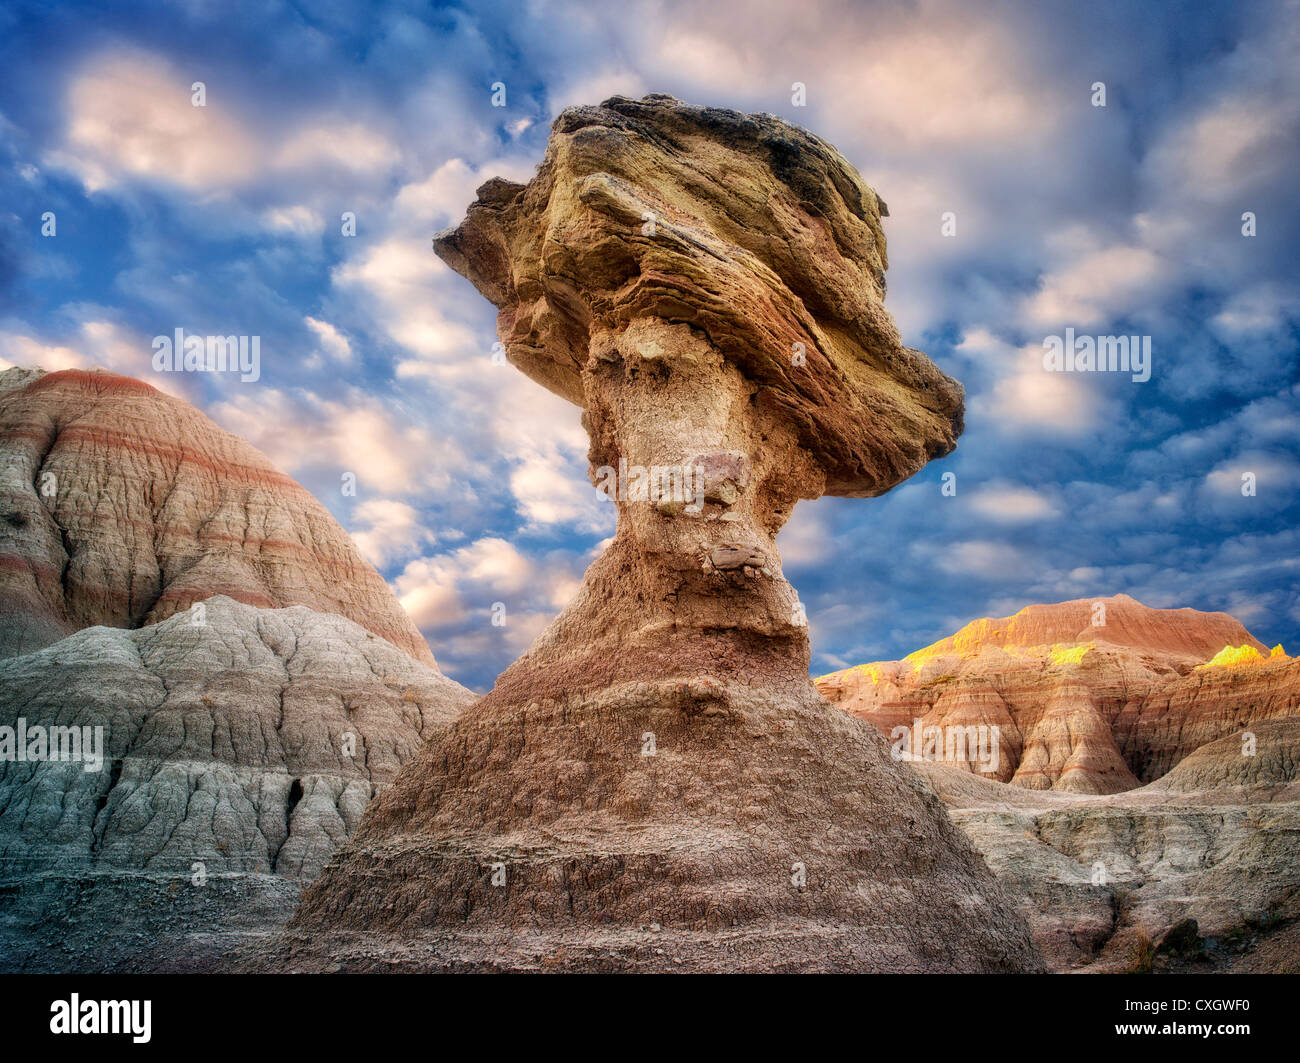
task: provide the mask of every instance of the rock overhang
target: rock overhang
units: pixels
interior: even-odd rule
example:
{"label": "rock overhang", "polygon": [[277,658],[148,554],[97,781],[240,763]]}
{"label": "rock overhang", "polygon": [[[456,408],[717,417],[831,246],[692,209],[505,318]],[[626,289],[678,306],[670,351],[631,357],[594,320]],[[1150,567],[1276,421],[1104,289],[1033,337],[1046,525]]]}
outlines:
{"label": "rock overhang", "polygon": [[638,101],[615,96],[598,106],[569,108],[556,118],[546,156],[526,186],[495,178],[482,185],[462,224],[435,237],[435,251],[499,309],[498,329],[509,360],[540,384],[578,405],[585,405],[582,373],[598,333],[621,333],[639,319],[687,325],[701,333],[752,386],[755,400],[789,426],[826,476],[822,494],[879,496],[952,448],[963,427],[964,390],[920,352],[906,347],[883,304],[887,259],[881,199],[831,144],[774,116],[694,106],[655,94]]}

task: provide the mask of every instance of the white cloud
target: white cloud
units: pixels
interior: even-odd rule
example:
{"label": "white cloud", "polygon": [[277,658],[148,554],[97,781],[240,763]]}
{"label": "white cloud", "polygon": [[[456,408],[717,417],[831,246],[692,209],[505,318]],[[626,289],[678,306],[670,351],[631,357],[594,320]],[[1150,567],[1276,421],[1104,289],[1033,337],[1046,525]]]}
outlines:
{"label": "white cloud", "polygon": [[[234,189],[268,174],[287,176],[333,169],[347,175],[382,175],[398,169],[404,159],[401,149],[370,123],[328,114],[310,115],[289,129],[259,128],[250,118],[237,116],[223,100],[220,84],[206,85],[205,105],[192,104],[192,84],[201,79],[182,74],[166,57],[139,49],[98,52],[70,77],[66,99],[67,124],[63,141],[49,154],[48,164],[74,172],[88,191],[100,191],[130,179],[143,179],[176,185],[197,193]],[[304,231],[308,218],[293,212],[310,208],[292,207],[269,211],[267,220],[273,227]]]}
{"label": "white cloud", "polygon": [[1042,278],[1040,290],[1027,301],[1025,316],[1028,321],[1054,332],[1070,327],[1081,329],[1108,322],[1125,313],[1149,303],[1169,278],[1170,266],[1148,248],[1130,245],[1106,247],[1065,263]]}
{"label": "white cloud", "polygon": [[1254,451],[1241,454],[1221,463],[1205,476],[1200,493],[1201,502],[1215,513],[1222,515],[1255,516],[1290,504],[1300,483],[1300,463],[1291,457],[1273,453]]}
{"label": "white cloud", "polygon": [[317,337],[320,350],[335,362],[349,362],[352,358],[352,351],[348,339],[343,335],[330,323],[306,315],[304,321]]}
{"label": "white cloud", "polygon": [[612,530],[615,521],[614,506],[600,496],[587,478],[588,437],[581,425],[579,408],[549,392],[510,366],[489,367],[489,377],[482,382],[493,384],[489,399],[496,414],[491,433],[510,469],[509,486],[522,516],[533,525],[569,524],[582,533],[597,533]]}
{"label": "white cloud", "polygon": [[510,474],[510,487],[522,513],[529,522],[540,524],[577,523],[580,519],[586,525],[600,524],[597,510],[602,503],[591,485],[574,477],[555,460],[555,456],[536,451],[517,460]]}
{"label": "white cloud", "polygon": [[486,364],[491,348],[485,349],[481,339],[470,329],[443,314],[432,290],[436,281],[448,281],[451,271],[431,252],[428,235],[403,233],[389,237],[365,251],[359,259],[346,261],[334,269],[333,279],[335,286],[364,300],[373,307],[373,315],[390,338],[409,352],[409,356],[398,361],[397,375],[456,376],[477,353]]}
{"label": "white cloud", "polygon": [[826,36],[821,52],[803,57],[810,81],[825,82],[831,99],[865,98],[871,101],[866,118],[867,130],[906,148],[936,148],[1016,140],[1050,131],[1058,109],[1057,100],[1036,83],[1023,63],[1023,45],[997,26],[968,20],[951,10],[940,18],[919,20],[879,33],[873,25],[870,37],[842,30]]}
{"label": "white cloud", "polygon": [[1087,381],[1088,374],[1048,371],[1043,364],[1042,345],[1031,345],[1015,352],[1010,362],[1010,371],[997,380],[989,391],[973,398],[969,404],[973,416],[968,417],[968,425],[980,418],[1012,432],[1031,430],[1063,435],[1080,435],[1092,427],[1099,418],[1101,403]]}
{"label": "white cloud", "polygon": [[350,388],[341,399],[328,399],[310,391],[260,388],[236,390],[230,398],[212,407],[212,415],[223,427],[248,440],[269,457],[274,466],[297,475],[306,470],[317,470],[325,481],[340,484],[344,472],[356,474],[359,499],[373,492],[383,497],[440,492],[451,495],[454,482],[485,471],[454,440],[434,435],[428,428],[412,422],[378,397]]}
{"label": "white cloud", "polygon": [[1226,343],[1261,338],[1283,331],[1293,321],[1300,317],[1300,300],[1295,291],[1286,290],[1276,283],[1264,283],[1232,294],[1219,312],[1209,322],[1216,336]]}
{"label": "white cloud", "polygon": [[1024,486],[998,482],[977,486],[971,497],[971,506],[979,514],[1001,523],[1012,524],[1029,523],[1054,518],[1059,511],[1049,498],[1039,491]]}
{"label": "white cloud", "polygon": [[650,91],[642,75],[624,65],[593,72],[583,70],[577,77],[561,75],[560,79],[548,88],[548,101],[552,118],[568,107],[598,104],[611,97],[620,95],[630,98],[639,98]]}
{"label": "white cloud", "polygon": [[275,157],[275,166],[295,170],[312,169],[323,166],[334,167],[357,173],[389,170],[399,162],[402,154],[390,141],[377,131],[365,125],[336,118],[322,118],[292,134]]}
{"label": "white cloud", "polygon": [[803,501],[797,504],[787,523],[778,536],[777,543],[783,566],[809,566],[818,564],[827,556],[833,545],[833,539],[826,523],[825,506],[818,507],[816,502]]}
{"label": "white cloud", "polygon": [[974,540],[954,543],[937,548],[926,546],[923,552],[931,553],[938,568],[953,575],[1004,581],[1015,578],[1024,578],[1035,567],[1024,553],[1005,543],[981,540]]}
{"label": "white cloud", "polygon": [[79,324],[75,333],[63,342],[48,342],[24,332],[0,332],[0,349],[7,353],[0,357],[0,369],[16,366],[44,368],[48,373],[66,369],[88,369],[101,368],[140,379],[165,392],[192,401],[191,392],[193,377],[182,374],[153,372],[151,339],[136,334],[111,321],[90,317]]}
{"label": "white cloud", "polygon": [[[379,236],[333,270],[332,283],[343,293],[366,304],[378,326],[406,352],[395,365],[398,377],[424,377],[434,382],[455,386],[468,374],[476,375],[492,368],[489,361],[494,337],[475,330],[464,321],[488,308],[433,252],[429,240],[435,231],[461,219],[478,186],[490,176],[527,176],[533,167],[517,160],[498,160],[476,168],[455,157],[437,166],[425,179],[402,186],[386,216],[373,222]],[[467,299],[471,309],[464,314]]]}
{"label": "white cloud", "polygon": [[[766,2],[738,11],[735,5],[632,3],[615,31],[605,23],[591,29],[616,36],[603,50],[617,54],[622,63],[566,80],[560,68],[549,98],[552,114],[569,105],[598,103],[611,95],[640,96],[647,90],[673,92],[697,100],[749,98],[765,110],[789,106],[793,81],[807,85],[809,111],[816,115],[842,111],[844,100],[864,101],[852,118],[862,140],[905,149],[974,145],[984,148],[995,142],[1037,135],[1051,129],[1058,109],[1057,97],[1033,73],[1021,41],[1010,31],[951,3],[924,2],[917,8],[880,9],[864,20],[860,6],[848,0],[793,8]],[[580,5],[556,5],[554,17],[583,22]]]}
{"label": "white cloud", "polygon": [[[511,658],[520,655],[580,587],[580,575],[572,558],[544,564],[528,557],[508,541],[492,535],[445,554],[410,562],[393,583],[401,603],[419,627],[434,639],[443,668],[452,675],[458,666],[500,657],[503,641]],[[499,610],[504,623],[492,624],[494,607]]]}
{"label": "white cloud", "polygon": [[463,218],[467,208],[474,201],[476,189],[490,177],[497,176],[526,180],[531,174],[532,166],[518,159],[494,159],[480,166],[470,166],[464,159],[457,157],[448,160],[439,165],[423,180],[406,184],[398,192],[393,204],[391,222],[396,227],[419,227],[432,229],[452,224]]}
{"label": "white cloud", "polygon": [[305,205],[291,205],[283,207],[272,208],[263,212],[262,221],[267,227],[277,231],[290,232],[300,236],[318,234],[323,230],[323,219],[317,211]]}
{"label": "white cloud", "polygon": [[364,501],[354,510],[351,535],[359,550],[372,564],[381,569],[391,562],[410,557],[436,541],[436,537],[423,525],[419,511],[407,504],[393,499],[377,498]]}
{"label": "white cloud", "polygon": [[50,158],[52,164],[73,170],[89,191],[97,191],[125,177],[142,177],[175,183],[195,190],[226,186],[248,178],[257,168],[257,143],[214,97],[203,108],[191,105],[191,79],[184,78],[158,55],[132,52],[98,56],[73,79],[65,100],[68,119],[65,142]]}
{"label": "white cloud", "polygon": [[337,266],[331,279],[345,297],[364,303],[378,325],[401,349],[394,369],[398,379],[424,382],[440,405],[454,412],[483,461],[500,470],[501,481],[513,495],[522,518],[530,525],[570,524],[579,532],[602,531],[612,525],[612,514],[604,510],[586,477],[587,437],[580,424],[579,410],[505,364],[494,364],[490,307],[431,252],[429,236],[434,230],[461,219],[478,186],[493,175],[527,178],[533,165],[516,160],[497,160],[474,168],[457,157],[438,166],[425,179],[402,187],[377,241],[358,256]]}
{"label": "white cloud", "polygon": [[1288,154],[1281,140],[1296,126],[1300,111],[1296,99],[1243,89],[1228,89],[1227,94],[1220,93],[1166,131],[1147,159],[1150,180],[1164,183],[1174,195],[1193,197],[1202,201],[1224,202],[1240,194],[1248,186],[1265,180]]}

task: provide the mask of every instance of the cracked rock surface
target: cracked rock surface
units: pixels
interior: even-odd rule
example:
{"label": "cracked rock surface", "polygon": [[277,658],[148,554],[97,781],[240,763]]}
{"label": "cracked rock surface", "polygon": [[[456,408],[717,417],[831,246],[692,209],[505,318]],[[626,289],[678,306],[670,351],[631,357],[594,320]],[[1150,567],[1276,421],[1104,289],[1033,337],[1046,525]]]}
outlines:
{"label": "cracked rock surface", "polygon": [[278,471],[253,446],[223,430],[190,405],[140,381],[104,371],[11,369],[0,373],[0,616],[0,657],[29,653],[89,625],[133,628],[155,623],[218,593],[263,609],[297,605],[346,616],[430,666],[435,662],[427,644],[380,577],[325,508],[293,479]]}
{"label": "cracked rock surface", "polygon": [[[1041,965],[1023,920],[926,784],[890,761],[883,739],[869,726],[829,707],[809,681],[807,628],[774,539],[797,501],[826,494],[876,496],[951,449],[961,429],[962,388],[902,342],[883,305],[885,260],[881,201],[832,146],[771,116],[741,115],[654,96],[566,110],[555,122],[545,160],[528,186],[489,180],[460,227],[437,238],[434,249],[496,306],[507,358],[536,381],[583,407],[593,484],[635,468],[659,469],[660,491],[616,490],[618,532],[569,606],[483,698],[425,747],[368,809],[358,832],[308,891],[286,937],[248,962],[261,969],[1018,971]],[[703,481],[690,498],[664,494],[662,470],[677,468]]]}
{"label": "cracked rock surface", "polygon": [[[1242,756],[1242,733],[1231,733],[1200,747],[1160,780],[1123,793],[1095,796],[1012,787],[941,764],[919,763],[914,766],[936,787],[952,814],[1017,901],[1043,955],[1055,969],[1118,972],[1147,969],[1140,946],[1144,938],[1157,947],[1150,963],[1157,969],[1296,972],[1300,961],[1300,720],[1292,718],[1253,723],[1254,756]],[[1193,946],[1177,950],[1159,948],[1160,943],[1189,920],[1195,921]]]}
{"label": "cracked rock surface", "polygon": [[289,914],[301,888],[356,827],[367,804],[424,742],[444,729],[474,695],[347,618],[301,608],[258,609],[218,595],[196,608],[134,631],[92,626],[36,653],[0,661],[0,726],[103,728],[102,768],[88,772],[82,762],[0,762],[0,952],[8,969],[182,968],[207,962],[215,939],[277,925]]}

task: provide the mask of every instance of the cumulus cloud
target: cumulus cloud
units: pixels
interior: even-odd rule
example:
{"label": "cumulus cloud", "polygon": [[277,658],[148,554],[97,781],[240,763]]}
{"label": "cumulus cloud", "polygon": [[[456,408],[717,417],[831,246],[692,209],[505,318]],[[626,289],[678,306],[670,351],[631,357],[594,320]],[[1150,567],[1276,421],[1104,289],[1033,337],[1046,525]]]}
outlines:
{"label": "cumulus cloud", "polygon": [[1058,102],[1034,83],[1032,73],[1015,59],[1024,49],[1004,25],[964,17],[956,7],[943,5],[936,19],[900,20],[880,33],[875,26],[846,34],[830,32],[823,40],[828,47],[825,60],[813,53],[804,58],[812,77],[826,77],[833,100],[866,93],[871,102],[871,133],[907,148],[941,149],[955,145],[984,145],[1031,136],[1047,131],[1057,117]]}
{"label": "cumulus cloud", "polygon": [[778,535],[777,544],[783,567],[798,567],[816,565],[825,560],[833,548],[833,537],[828,524],[828,508],[826,504],[805,501],[796,505],[789,520]]}
{"label": "cumulus cloud", "polygon": [[977,513],[999,523],[1018,524],[1045,520],[1056,516],[1059,510],[1043,492],[1019,485],[1002,482],[994,482],[978,486],[969,503]]}
{"label": "cumulus cloud", "polygon": [[972,540],[952,543],[935,551],[928,547],[922,550],[922,554],[933,553],[933,563],[941,570],[949,575],[972,576],[986,580],[1003,580],[1013,576],[1022,576],[1035,567],[1031,559],[1010,544],[987,540]]}
{"label": "cumulus cloud", "polygon": [[410,562],[393,583],[400,602],[423,632],[432,639],[443,670],[454,676],[462,669],[479,669],[486,660],[503,667],[521,653],[570,599],[580,584],[579,560],[571,556],[553,557],[544,562],[528,557],[512,543],[491,535],[447,553]]}
{"label": "cumulus cloud", "polygon": [[145,178],[177,184],[196,190],[227,186],[248,178],[259,163],[257,142],[215,97],[200,108],[191,102],[193,79],[185,78],[160,56],[138,51],[98,55],[73,77],[66,96],[67,125],[65,142],[49,157],[52,164],[73,170],[89,191],[97,191],[125,177]]}
{"label": "cumulus cloud", "polygon": [[556,455],[536,451],[520,459],[510,473],[510,486],[522,514],[528,521],[539,524],[572,523],[594,532],[613,520],[612,504],[602,505],[599,497],[589,483],[582,481],[556,459]]}
{"label": "cumulus cloud", "polygon": [[352,350],[348,339],[331,323],[308,316],[303,321],[317,337],[320,351],[334,361],[346,363],[352,360]]}
{"label": "cumulus cloud", "polygon": [[446,283],[450,270],[432,254],[427,235],[402,231],[369,248],[357,259],[346,261],[334,269],[333,280],[338,288],[368,302],[376,322],[404,352],[397,365],[398,375],[453,379],[479,356],[478,369],[487,364],[491,349],[473,329],[443,312],[432,294],[438,282]]}
{"label": "cumulus cloud", "polygon": [[0,331],[0,368],[21,367],[39,367],[51,372],[67,369],[105,369],[144,380],[160,390],[191,401],[195,399],[193,379],[179,374],[155,373],[152,367],[153,351],[150,340],[112,321],[95,316],[96,308],[88,308],[89,317],[78,322],[71,334],[56,342],[35,336],[22,325],[14,331]]}
{"label": "cumulus cloud", "polygon": [[354,509],[351,525],[351,535],[362,554],[380,570],[392,562],[410,557],[436,541],[436,536],[424,526],[420,512],[407,503],[391,499],[377,498],[363,501]]}
{"label": "cumulus cloud", "polygon": [[1079,436],[1094,427],[1100,419],[1104,404],[1096,392],[1089,374],[1051,371],[1044,367],[1043,348],[1040,343],[1017,350],[1001,365],[1002,373],[987,391],[975,396],[969,404],[975,418],[986,419],[994,431],[1015,432],[1037,431],[1054,435]]}
{"label": "cumulus cloud", "polygon": [[395,145],[373,128],[338,117],[319,119],[312,124],[293,133],[275,156],[274,164],[285,169],[305,170],[323,166],[334,167],[354,172],[382,171],[391,168],[400,160],[401,154]]}
{"label": "cumulus cloud", "polygon": [[[371,121],[358,121],[345,114],[317,113],[284,131],[266,124],[267,115],[240,115],[223,97],[221,81],[195,88],[202,79],[182,74],[168,57],[135,47],[97,52],[69,77],[66,93],[67,126],[62,140],[48,153],[48,164],[73,172],[91,193],[133,180],[175,185],[194,193],[236,190],[269,175],[291,178],[309,174],[318,181],[322,171],[334,170],[352,176],[393,172],[403,162],[403,152]],[[297,227],[303,218],[274,211],[268,219],[273,225]]]}
{"label": "cumulus cloud", "polygon": [[1168,275],[1167,267],[1160,257],[1147,248],[1129,245],[1116,245],[1097,250],[1067,262],[1045,276],[1039,291],[1029,299],[1025,312],[1026,321],[1054,332],[1070,327],[1080,330],[1114,321],[1155,297]]}
{"label": "cumulus cloud", "polygon": [[1300,486],[1300,461],[1291,455],[1261,451],[1250,451],[1235,456],[1220,463],[1205,476],[1198,498],[1209,512],[1224,518],[1255,519],[1264,514],[1274,512],[1292,503]]}
{"label": "cumulus cloud", "polygon": [[351,388],[339,399],[330,399],[308,390],[259,387],[239,390],[213,407],[212,416],[226,429],[252,442],[278,467],[296,475],[309,471],[320,473],[322,483],[334,482],[330,494],[335,499],[342,490],[344,473],[355,474],[358,499],[371,492],[385,496],[453,492],[457,482],[482,472],[456,439],[440,438],[376,396]]}
{"label": "cumulus cloud", "polygon": [[377,327],[402,349],[395,369],[399,376],[426,378],[434,383],[455,387],[462,381],[491,369],[493,335],[483,327],[491,320],[490,309],[474,301],[478,296],[431,251],[433,233],[459,220],[474,197],[474,190],[491,175],[527,177],[533,166],[519,160],[493,159],[476,168],[457,157],[438,164],[422,179],[405,184],[398,191],[390,209],[372,222],[377,236],[335,267],[330,278],[335,287],[353,299],[365,302]]}
{"label": "cumulus cloud", "polygon": [[1168,126],[1146,160],[1148,181],[1162,185],[1180,197],[1191,197],[1203,203],[1228,201],[1277,175],[1288,154],[1287,137],[1293,136],[1300,121],[1300,104],[1293,94],[1300,77],[1277,62],[1288,38],[1292,48],[1299,37],[1293,22],[1289,32],[1271,46],[1251,43],[1242,52],[1255,54],[1260,73],[1277,79],[1258,85],[1253,77],[1233,78],[1234,60],[1224,65],[1222,71],[1230,80],[1199,105]]}
{"label": "cumulus cloud", "polygon": [[454,157],[399,190],[378,242],[358,256],[341,263],[331,274],[336,289],[354,299],[364,299],[378,323],[400,350],[394,369],[398,378],[425,384],[464,425],[472,425],[496,471],[489,491],[506,485],[526,525],[569,525],[584,534],[608,529],[613,515],[603,511],[586,475],[587,440],[576,407],[549,393],[494,356],[491,310],[470,286],[433,255],[428,242],[432,232],[460,218],[481,182],[494,175],[526,179],[533,166],[519,159],[494,159],[475,167]]}
{"label": "cumulus cloud", "polygon": [[315,210],[300,203],[286,206],[269,208],[262,215],[262,221],[269,229],[298,235],[319,234],[323,227],[323,217]]}
{"label": "cumulus cloud", "polygon": [[1244,340],[1286,342],[1285,334],[1293,321],[1300,320],[1300,293],[1275,282],[1264,282],[1228,296],[1222,307],[1210,320],[1209,324],[1219,338],[1228,343]]}

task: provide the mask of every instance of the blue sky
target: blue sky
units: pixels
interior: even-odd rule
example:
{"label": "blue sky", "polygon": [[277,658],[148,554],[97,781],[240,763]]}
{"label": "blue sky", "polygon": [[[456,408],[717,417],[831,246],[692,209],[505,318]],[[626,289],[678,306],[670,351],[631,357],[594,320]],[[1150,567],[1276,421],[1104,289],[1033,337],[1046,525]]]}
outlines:
{"label": "blue sky", "polygon": [[[1151,605],[1230,610],[1268,643],[1300,644],[1300,413],[1300,215],[1295,206],[1300,147],[1300,14],[1296,4],[809,3],[538,3],[515,4],[217,3],[6,5],[0,15],[0,365],[107,366],[183,396],[256,445],[321,498],[393,585],[449,675],[483,690],[563,605],[615,522],[588,484],[579,411],[492,359],[494,310],[430,252],[430,235],[460,219],[479,182],[495,174],[526,180],[543,154],[549,122],[564,106],[663,91],[697,103],[776,113],[832,141],[889,203],[889,307],[906,338],[967,386],[967,427],[956,452],[881,499],[802,502],[778,542],[810,618],[815,672],[908,653],[978,616],[1007,613],[1033,602],[1126,592]],[[262,337],[262,379],[154,373],[150,340],[176,330]],[[1042,340],[1065,332],[1151,336],[1152,379],[1043,371]],[[492,603],[506,603],[507,625],[490,624]],[[342,212],[356,214],[356,236],[341,235]],[[491,106],[493,83],[506,85],[506,107]],[[55,212],[56,236],[40,235],[45,211]],[[207,106],[192,107],[191,85],[202,81]],[[956,496],[940,493],[943,473],[956,474]],[[940,234],[944,212],[956,214],[956,235]],[[1242,236],[1242,213],[1255,214],[1256,236]],[[806,84],[806,106],[792,104],[792,83]],[[341,492],[344,473],[357,475],[356,497]],[[1255,474],[1256,494],[1242,496],[1242,473]],[[1097,81],[1106,83],[1106,107],[1091,104]]]}

